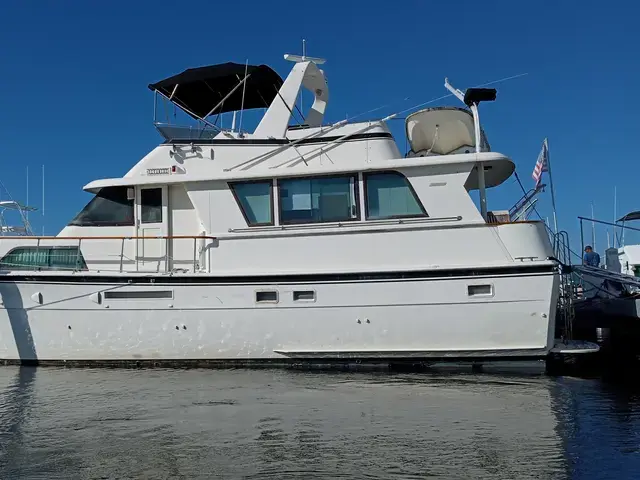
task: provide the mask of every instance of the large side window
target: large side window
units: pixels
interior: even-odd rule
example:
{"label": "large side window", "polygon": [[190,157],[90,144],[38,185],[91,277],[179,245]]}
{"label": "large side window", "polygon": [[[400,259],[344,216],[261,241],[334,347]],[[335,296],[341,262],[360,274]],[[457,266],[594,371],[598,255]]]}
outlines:
{"label": "large side window", "polygon": [[279,180],[280,220],[282,224],[289,224],[348,221],[358,219],[357,182],[355,175],[348,176],[305,178],[296,178]]}
{"label": "large side window", "polygon": [[364,174],[366,201],[366,219],[381,219],[415,217],[428,216],[426,212],[405,176],[397,172],[381,172],[377,173],[370,173]]}
{"label": "large side window", "polygon": [[87,270],[87,266],[83,256],[77,246],[62,247],[19,247],[15,248],[5,255],[0,261],[0,270]]}
{"label": "large side window", "polygon": [[134,195],[127,195],[127,187],[106,187],[101,189],[76,217],[71,221],[69,225],[76,226],[134,226],[134,217],[133,198],[127,198]]}
{"label": "large side window", "polygon": [[273,225],[272,180],[264,181],[243,182],[230,184],[231,189],[249,226]]}

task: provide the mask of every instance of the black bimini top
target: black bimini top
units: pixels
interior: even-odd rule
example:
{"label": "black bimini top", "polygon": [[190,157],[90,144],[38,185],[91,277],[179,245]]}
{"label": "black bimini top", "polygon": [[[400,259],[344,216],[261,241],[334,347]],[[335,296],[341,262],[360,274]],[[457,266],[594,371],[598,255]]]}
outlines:
{"label": "black bimini top", "polygon": [[[249,77],[245,85],[238,88],[211,114],[215,114],[238,110],[268,107],[275,97],[283,82],[282,78],[273,70],[265,65],[256,66],[233,63],[229,63],[188,69],[176,75],[149,85],[149,89],[160,92],[167,97],[173,96],[172,101],[187,110],[203,118],[245,78],[245,69]],[[243,87],[245,91],[243,103]]]}
{"label": "black bimini top", "polygon": [[635,211],[625,215],[616,221],[619,222],[623,222],[635,220],[640,220],[640,211]]}

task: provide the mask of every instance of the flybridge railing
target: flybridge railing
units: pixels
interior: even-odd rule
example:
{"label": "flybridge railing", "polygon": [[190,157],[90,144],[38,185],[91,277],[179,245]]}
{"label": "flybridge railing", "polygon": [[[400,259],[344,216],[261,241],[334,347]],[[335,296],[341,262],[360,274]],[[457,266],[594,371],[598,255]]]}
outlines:
{"label": "flybridge railing", "polygon": [[170,124],[154,123],[155,127],[164,139],[169,142],[176,140],[190,140],[194,141],[203,140],[210,140],[217,136],[220,132],[207,126],[183,126]]}
{"label": "flybridge railing", "polygon": [[[38,237],[32,236],[0,237],[0,246],[3,241],[20,240],[11,247],[0,260],[0,270],[11,271],[17,270],[44,271],[115,271],[110,268],[115,267],[118,272],[172,273],[192,271],[194,273],[208,269],[207,250],[217,237],[205,235],[195,236],[136,236]],[[192,242],[192,250],[188,255],[188,249],[178,247],[182,241]],[[103,241],[102,245],[94,244]],[[87,247],[83,253],[83,246]],[[130,270],[124,268],[131,266]],[[113,260],[114,255],[118,260]]]}

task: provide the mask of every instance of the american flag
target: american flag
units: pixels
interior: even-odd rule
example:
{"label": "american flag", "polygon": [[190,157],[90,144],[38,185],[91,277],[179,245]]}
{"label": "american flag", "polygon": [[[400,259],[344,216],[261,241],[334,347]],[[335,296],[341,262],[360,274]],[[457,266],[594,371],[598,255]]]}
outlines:
{"label": "american flag", "polygon": [[541,178],[543,172],[548,172],[548,146],[547,139],[545,138],[535,166],[532,174],[532,178],[536,181],[535,185],[537,188],[540,183]]}

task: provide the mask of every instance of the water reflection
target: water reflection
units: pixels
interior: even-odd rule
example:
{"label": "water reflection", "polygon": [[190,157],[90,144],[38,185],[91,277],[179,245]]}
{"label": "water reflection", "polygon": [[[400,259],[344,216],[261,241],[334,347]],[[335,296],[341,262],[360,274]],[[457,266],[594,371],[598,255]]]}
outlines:
{"label": "water reflection", "polygon": [[0,368],[0,478],[135,478],[423,478],[432,474],[444,478],[588,478],[608,478],[592,474],[607,468],[618,478],[626,478],[638,469],[638,396],[597,381],[529,375],[447,374],[328,374],[275,371],[82,370],[45,368],[37,370]]}
{"label": "water reflection", "polygon": [[[0,459],[6,461],[10,459],[16,459],[15,470],[16,476],[21,473],[22,458],[24,451],[22,447],[29,437],[29,432],[24,432],[24,426],[32,410],[33,386],[36,375],[36,368],[32,367],[16,368],[9,367],[0,371]],[[6,478],[3,474],[0,478]]]}
{"label": "water reflection", "polygon": [[572,478],[578,479],[605,478],[635,478],[640,467],[640,392],[637,385],[626,383],[613,383],[575,378],[562,378],[557,381],[554,407],[558,414],[559,427],[572,473]]}

